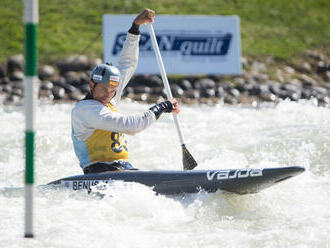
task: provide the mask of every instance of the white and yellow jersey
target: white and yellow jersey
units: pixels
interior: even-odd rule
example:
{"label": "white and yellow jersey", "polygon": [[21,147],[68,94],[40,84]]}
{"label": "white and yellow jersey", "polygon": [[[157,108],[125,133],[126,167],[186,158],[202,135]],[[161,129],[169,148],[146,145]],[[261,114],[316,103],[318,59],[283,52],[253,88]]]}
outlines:
{"label": "white and yellow jersey", "polygon": [[95,162],[110,162],[118,160],[123,160],[128,161],[128,152],[125,134],[134,134],[143,130],[154,122],[156,118],[153,112],[149,110],[141,114],[131,115],[124,115],[117,113],[113,105],[109,103],[106,107],[96,100],[84,100],[77,103],[73,109],[71,117],[72,125],[72,138],[75,152],[80,162],[80,166],[83,168],[88,165]]}
{"label": "white and yellow jersey", "polygon": [[116,94],[113,100],[106,106],[95,100],[91,99],[79,101],[74,107],[71,114],[72,134],[72,139],[75,152],[80,162],[80,166],[83,168],[88,165],[95,162],[110,162],[118,160],[128,160],[128,152],[125,134],[134,134],[143,130],[150,125],[156,120],[155,114],[150,109],[142,114],[130,115],[123,115],[116,112],[115,105],[119,103],[123,91],[134,72],[138,61],[138,49],[139,35],[135,35],[128,33],[126,39],[120,59],[117,67],[120,70],[121,76]]}

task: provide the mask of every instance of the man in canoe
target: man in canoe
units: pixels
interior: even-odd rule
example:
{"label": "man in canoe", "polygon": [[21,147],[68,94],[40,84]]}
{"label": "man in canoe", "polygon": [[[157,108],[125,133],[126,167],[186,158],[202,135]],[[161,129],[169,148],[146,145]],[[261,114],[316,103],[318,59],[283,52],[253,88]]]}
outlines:
{"label": "man in canoe", "polygon": [[109,64],[102,64],[95,67],[92,71],[89,84],[90,91],[85,98],[77,103],[74,107],[71,114],[72,132],[72,139],[75,153],[85,174],[117,170],[129,170],[134,168],[129,162],[127,142],[124,134],[135,134],[145,129],[158,119],[163,112],[170,112],[179,113],[179,108],[177,100],[173,99],[168,100],[155,105],[143,113],[134,115],[123,115],[117,112],[115,106],[120,100],[123,91],[135,71],[138,62],[139,26],[145,24],[153,22],[155,12],[149,9],[146,9],[135,18],[133,23],[127,34],[121,55],[117,67]]}

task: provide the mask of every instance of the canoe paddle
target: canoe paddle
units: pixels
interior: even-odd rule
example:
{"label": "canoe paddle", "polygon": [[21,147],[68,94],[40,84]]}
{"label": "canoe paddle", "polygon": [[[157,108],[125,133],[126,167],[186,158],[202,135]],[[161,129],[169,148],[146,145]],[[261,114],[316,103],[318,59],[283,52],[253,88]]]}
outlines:
{"label": "canoe paddle", "polygon": [[[197,165],[197,163],[186,147],[184,140],[183,134],[181,128],[177,114],[173,113],[174,122],[176,127],[177,132],[179,137],[182,149],[182,153],[183,167],[184,170],[190,170],[194,169]],[[157,61],[161,74],[162,79],[166,92],[168,99],[173,98],[169,84],[164,66],[160,52],[158,45],[153,27],[151,23],[149,25],[149,31],[153,47],[154,50],[156,55]]]}

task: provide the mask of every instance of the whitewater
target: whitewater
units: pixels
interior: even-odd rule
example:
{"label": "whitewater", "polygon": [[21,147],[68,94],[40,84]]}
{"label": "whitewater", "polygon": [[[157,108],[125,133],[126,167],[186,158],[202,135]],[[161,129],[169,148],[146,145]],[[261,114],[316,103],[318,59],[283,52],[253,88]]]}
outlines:
{"label": "whitewater", "polygon": [[[179,116],[188,148],[198,163],[198,169],[266,168],[297,165],[307,168],[304,173],[256,194],[240,195],[223,192],[190,194],[173,196],[156,195],[150,188],[134,183],[117,182],[103,190],[104,197],[79,191],[39,187],[57,179],[82,173],[72,147],[71,136],[70,113],[74,103],[40,103],[36,113],[35,192],[34,239],[24,239],[24,138],[25,120],[22,106],[12,106],[0,104],[0,247],[32,247],[36,248],[51,247],[239,247],[330,247],[330,107],[320,107],[313,101],[303,101],[297,102],[283,101],[275,105],[269,104],[249,106],[205,105],[183,105]],[[171,115],[162,115],[159,120],[144,132],[128,137],[130,160],[135,167],[146,170],[182,170],[181,149]],[[125,100],[119,107],[119,111],[125,113],[136,113],[146,110],[150,105]]]}

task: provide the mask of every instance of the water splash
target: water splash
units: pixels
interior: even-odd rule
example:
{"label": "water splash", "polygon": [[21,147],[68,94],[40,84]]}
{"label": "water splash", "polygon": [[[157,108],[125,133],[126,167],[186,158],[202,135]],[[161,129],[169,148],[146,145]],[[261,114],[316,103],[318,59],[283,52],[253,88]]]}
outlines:
{"label": "water splash", "polygon": [[[180,118],[187,143],[190,151],[199,164],[198,169],[235,168],[255,168],[291,165],[302,165],[308,169],[305,173],[255,195],[236,195],[223,192],[180,195],[171,197],[159,195],[146,186],[134,183],[114,182],[103,190],[95,188],[92,194],[82,191],[73,191],[51,188],[37,188],[35,192],[36,220],[35,227],[37,239],[30,241],[22,240],[23,220],[23,182],[24,160],[23,153],[24,133],[24,115],[21,107],[0,106],[1,119],[0,124],[0,243],[8,247],[102,247],[204,247],[330,247],[330,216],[330,163],[330,109],[316,106],[311,102],[294,102],[284,101],[275,106],[262,105],[257,108],[240,106],[183,106]],[[74,154],[70,138],[70,112],[73,104],[44,104],[38,108],[37,117],[36,156],[36,184],[41,185],[57,179],[82,173]],[[144,132],[128,138],[131,161],[139,169],[182,169],[181,156],[181,148],[170,115],[163,115],[155,124]],[[144,104],[124,102],[119,109],[123,112],[141,112],[149,107]]]}

